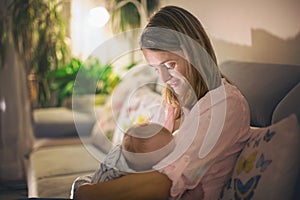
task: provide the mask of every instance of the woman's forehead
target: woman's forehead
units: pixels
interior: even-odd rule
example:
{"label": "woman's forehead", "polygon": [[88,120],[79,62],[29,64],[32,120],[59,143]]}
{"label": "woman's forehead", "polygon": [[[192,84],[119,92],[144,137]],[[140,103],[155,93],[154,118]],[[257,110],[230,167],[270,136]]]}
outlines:
{"label": "woman's forehead", "polygon": [[143,49],[142,51],[144,55],[145,58],[149,64],[158,65],[165,63],[169,61],[176,61],[180,59],[183,55],[182,51],[171,52],[169,51],[157,50]]}

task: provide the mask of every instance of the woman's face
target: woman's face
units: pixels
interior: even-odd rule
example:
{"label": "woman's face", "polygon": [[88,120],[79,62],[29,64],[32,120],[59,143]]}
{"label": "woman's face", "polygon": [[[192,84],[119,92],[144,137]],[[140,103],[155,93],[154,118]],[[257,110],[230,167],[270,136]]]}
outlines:
{"label": "woman's face", "polygon": [[180,96],[184,95],[187,90],[189,86],[189,84],[187,80],[187,71],[188,63],[181,55],[180,51],[172,53],[173,52],[144,49],[142,51],[146,61],[156,70],[160,77],[162,81],[169,85],[175,92],[176,94]]}

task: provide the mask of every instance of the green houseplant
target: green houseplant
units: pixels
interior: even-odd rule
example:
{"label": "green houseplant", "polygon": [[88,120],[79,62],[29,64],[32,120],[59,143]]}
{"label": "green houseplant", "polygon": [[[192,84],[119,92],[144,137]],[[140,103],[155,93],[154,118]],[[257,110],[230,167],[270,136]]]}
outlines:
{"label": "green houseplant", "polygon": [[[64,100],[69,99],[73,95],[74,89],[74,84],[77,76],[80,70],[80,75],[81,81],[88,85],[96,83],[96,91],[94,91],[98,98],[96,98],[97,102],[95,103],[99,104],[103,103],[102,97],[111,94],[111,93],[120,80],[119,76],[113,72],[113,66],[108,64],[102,65],[98,59],[94,58],[89,58],[84,62],[77,58],[71,58],[69,62],[58,68],[48,73],[47,77],[50,83],[51,83],[50,87],[52,91],[57,93],[57,106],[61,106]],[[75,92],[80,95],[90,94],[90,92],[83,89]]]}
{"label": "green houseplant", "polygon": [[[51,95],[50,93],[49,84],[46,78],[47,73],[65,61],[68,56],[70,51],[66,42],[66,23],[68,23],[61,18],[64,11],[63,7],[64,3],[62,0],[13,0],[11,1],[6,1],[6,20],[3,20],[1,24],[1,36],[1,44],[6,42],[8,32],[11,32],[13,37],[13,42],[16,50],[25,66],[27,75],[31,74],[32,80],[36,82],[32,84],[36,86],[37,100],[33,107],[47,106]],[[6,50],[1,48],[1,57],[4,57]]]}
{"label": "green houseplant", "polygon": [[[132,34],[128,35],[126,31],[134,29],[143,27],[146,25],[147,19],[159,6],[159,0],[111,0],[109,5],[109,9],[111,14],[111,26],[114,33],[124,32],[127,36],[129,41],[137,40],[137,34],[133,30]],[[134,53],[131,53],[130,59],[133,67],[137,63]],[[131,42],[132,46],[135,42]]]}
{"label": "green houseplant", "polygon": [[159,6],[159,0],[112,0],[110,5],[110,9],[112,14],[111,20],[112,28],[113,32],[117,33],[121,31],[123,32],[132,29],[143,27],[146,23],[147,19]]}

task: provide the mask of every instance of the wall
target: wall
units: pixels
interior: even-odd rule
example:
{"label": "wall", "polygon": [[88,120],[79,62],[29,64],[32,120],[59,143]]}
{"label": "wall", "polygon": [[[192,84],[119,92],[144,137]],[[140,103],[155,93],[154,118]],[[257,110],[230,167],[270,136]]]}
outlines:
{"label": "wall", "polygon": [[258,0],[247,1],[233,0],[220,1],[214,0],[207,1],[203,0],[191,0],[187,1],[173,0],[162,0],[163,5],[171,4],[183,7],[190,11],[199,18],[211,37],[218,57],[219,62],[233,59],[238,60],[263,62],[295,64],[300,65],[300,59],[298,55],[300,51],[300,11],[299,13],[300,4],[300,0],[266,0],[262,1]]}
{"label": "wall", "polygon": [[[112,63],[115,68],[113,69],[118,73],[123,74],[125,68],[132,63],[133,57],[136,62],[142,60],[141,54],[137,52],[133,53],[129,49],[137,49],[137,36],[136,31],[131,30],[124,34],[113,34],[111,29],[111,25],[110,21],[104,26],[100,28],[96,27],[89,23],[89,11],[93,8],[99,6],[104,6],[108,7],[110,1],[100,0],[72,0],[71,5],[71,11],[72,15],[70,29],[71,35],[72,52],[74,56],[84,60],[90,57],[95,57],[99,59],[102,64],[108,63]],[[135,40],[132,43],[132,37]],[[118,54],[116,53],[121,52]]]}
{"label": "wall", "polygon": [[105,6],[105,0],[71,0],[71,25],[70,30],[71,28],[72,51],[73,55],[80,58],[85,59],[100,45],[112,36],[111,32],[109,28],[109,24],[107,24],[101,28],[93,26],[89,21],[89,16],[90,18],[89,11],[93,8],[99,6]]}
{"label": "wall", "polygon": [[[300,48],[300,14],[299,10],[300,4],[300,0],[266,0],[262,1],[258,0],[247,1],[233,0],[220,1],[216,0],[191,0],[187,1],[179,0],[161,0],[162,6],[170,4],[183,7],[195,14],[201,21],[211,38],[216,51],[219,63],[228,60],[238,60],[259,62],[282,63],[300,65],[300,57],[298,56]],[[73,51],[74,55],[84,59],[91,54],[94,49],[104,43],[112,37],[112,35],[109,24],[102,28],[91,27],[87,22],[87,18],[89,9],[99,4],[103,4],[104,0],[100,1],[92,0],[85,1],[81,0],[72,0],[73,19],[72,28]]]}

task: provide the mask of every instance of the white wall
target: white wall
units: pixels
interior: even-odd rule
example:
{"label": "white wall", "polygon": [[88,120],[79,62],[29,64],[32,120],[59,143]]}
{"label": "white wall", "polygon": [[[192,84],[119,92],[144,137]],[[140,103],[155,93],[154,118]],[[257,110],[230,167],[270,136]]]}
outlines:
{"label": "white wall", "polygon": [[105,6],[105,0],[72,0],[71,7],[71,31],[72,47],[72,51],[73,55],[80,58],[85,59],[100,45],[106,40],[112,36],[112,34],[109,28],[109,24],[107,24],[101,28],[93,26],[89,22],[89,11],[93,8],[99,6]]}

